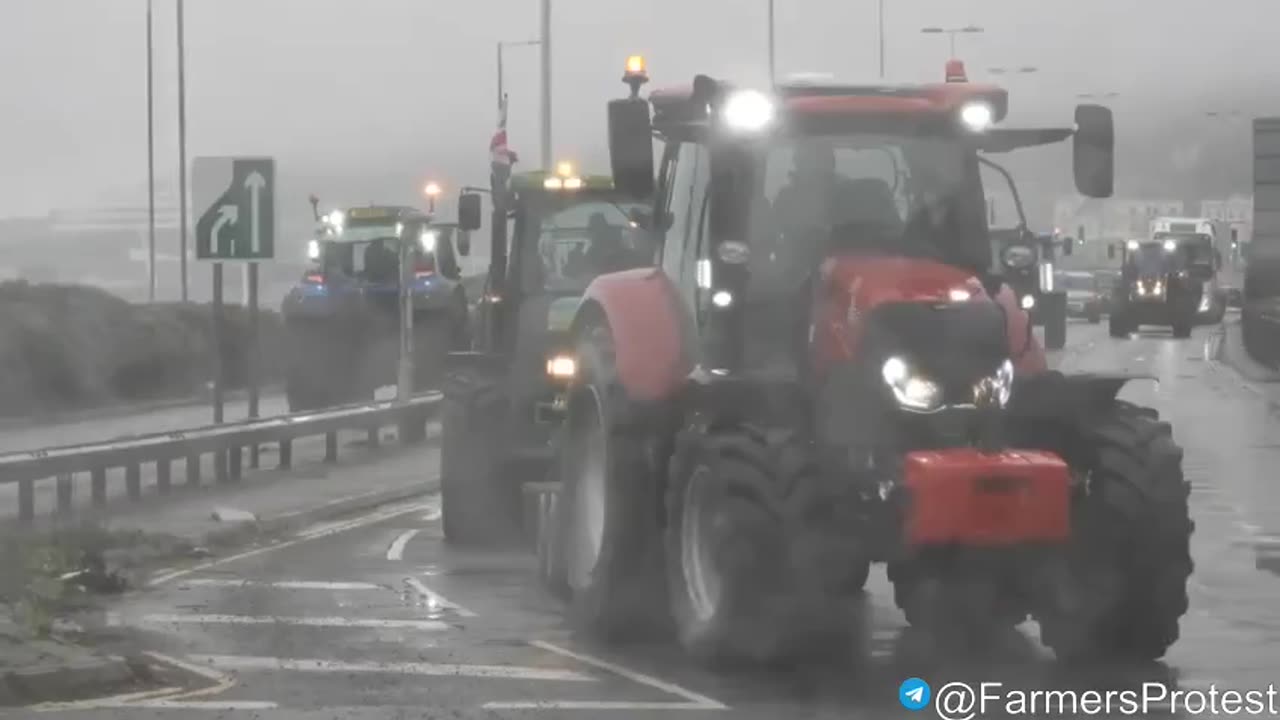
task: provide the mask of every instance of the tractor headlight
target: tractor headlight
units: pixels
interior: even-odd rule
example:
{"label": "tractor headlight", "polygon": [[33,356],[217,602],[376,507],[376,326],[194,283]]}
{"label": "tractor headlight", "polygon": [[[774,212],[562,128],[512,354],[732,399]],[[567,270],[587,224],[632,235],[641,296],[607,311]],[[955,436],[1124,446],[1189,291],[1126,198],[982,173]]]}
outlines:
{"label": "tractor headlight", "polygon": [[1165,252],[1174,252],[1177,248],[1177,244],[1175,240],[1170,239],[1163,242],[1163,248]]}
{"label": "tractor headlight", "polygon": [[942,397],[941,388],[937,383],[916,373],[904,359],[895,356],[887,359],[882,367],[882,377],[893,393],[897,401],[904,409],[917,412],[929,412],[939,409]]}
{"label": "tractor headlight", "polygon": [[1207,293],[1202,293],[1198,308],[1198,312],[1203,313],[1209,312],[1212,307],[1212,297]]}
{"label": "tractor headlight", "polygon": [[1033,249],[1025,245],[1013,245],[1004,250],[1002,256],[1002,261],[1007,267],[1021,269],[1029,267],[1035,263],[1036,259],[1035,253]]}
{"label": "tractor headlight", "polygon": [[1026,295],[1021,298],[1020,304],[1023,310],[1029,311],[1035,307],[1035,298],[1031,295]]}
{"label": "tractor headlight", "polygon": [[576,361],[572,356],[566,355],[557,355],[547,359],[546,370],[547,374],[551,379],[561,381],[567,381],[572,379],[576,374]]}
{"label": "tractor headlight", "polygon": [[994,122],[994,112],[992,106],[983,102],[972,102],[964,105],[961,110],[960,117],[965,126],[973,132],[982,132],[988,129]]}
{"label": "tractor headlight", "polygon": [[1137,251],[1140,245],[1137,240],[1128,240],[1126,245],[1127,250],[1132,251]]}
{"label": "tractor headlight", "polygon": [[424,253],[431,253],[436,251],[438,237],[436,232],[431,230],[423,230],[419,236],[419,240],[421,248]]}
{"label": "tractor headlight", "polygon": [[313,239],[308,242],[307,249],[307,255],[309,260],[319,260],[321,253],[320,243],[316,240]]}
{"label": "tractor headlight", "polygon": [[999,367],[994,374],[980,380],[974,387],[974,393],[975,403],[979,405],[993,401],[1001,407],[1005,407],[1010,400],[1015,371],[1012,362],[1007,359]]}
{"label": "tractor headlight", "polygon": [[763,93],[755,90],[740,90],[731,94],[725,103],[722,111],[725,122],[731,129],[743,131],[759,131],[771,124],[775,116],[775,109],[773,101]]}

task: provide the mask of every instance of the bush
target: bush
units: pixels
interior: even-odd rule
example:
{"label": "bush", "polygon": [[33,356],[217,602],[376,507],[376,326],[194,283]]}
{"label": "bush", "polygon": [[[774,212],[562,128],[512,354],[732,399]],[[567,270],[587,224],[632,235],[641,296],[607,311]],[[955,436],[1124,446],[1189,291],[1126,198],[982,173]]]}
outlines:
{"label": "bush", "polygon": [[[213,376],[214,347],[209,304],[132,304],[94,287],[17,282],[0,282],[0,415],[19,416],[153,399],[182,397],[200,393]],[[251,345],[249,314],[244,307],[228,305],[221,354],[227,387],[242,387],[247,381]],[[274,311],[260,310],[262,380],[267,383],[279,376],[280,320]]]}

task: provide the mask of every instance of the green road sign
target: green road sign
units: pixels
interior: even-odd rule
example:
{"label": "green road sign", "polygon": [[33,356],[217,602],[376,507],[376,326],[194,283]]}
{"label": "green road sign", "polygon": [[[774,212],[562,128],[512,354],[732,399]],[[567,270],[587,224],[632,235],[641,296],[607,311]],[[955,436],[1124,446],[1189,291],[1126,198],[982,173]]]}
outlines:
{"label": "green road sign", "polygon": [[210,261],[248,261],[273,259],[276,222],[274,198],[275,180],[275,159],[264,157],[205,157],[195,159],[192,168],[192,192],[196,223],[195,231],[196,259]]}

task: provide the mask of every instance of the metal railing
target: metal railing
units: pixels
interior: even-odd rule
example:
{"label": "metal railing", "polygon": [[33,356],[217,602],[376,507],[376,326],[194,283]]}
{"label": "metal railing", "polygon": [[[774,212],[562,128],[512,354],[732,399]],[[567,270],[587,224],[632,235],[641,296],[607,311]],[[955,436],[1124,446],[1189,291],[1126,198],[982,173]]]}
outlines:
{"label": "metal railing", "polygon": [[120,438],[106,441],[20,451],[0,454],[0,485],[18,483],[18,521],[27,525],[35,520],[35,483],[55,478],[57,514],[63,515],[72,513],[74,474],[89,473],[92,506],[99,509],[107,505],[107,471],[124,468],[126,494],[131,501],[142,499],[141,469],[144,465],[155,464],[157,492],[165,494],[171,490],[172,463],[178,459],[186,461],[186,484],[199,484],[202,456],[212,454],[215,477],[220,483],[240,479],[244,470],[245,450],[249,450],[250,467],[257,467],[258,447],[278,443],[278,469],[289,469],[292,464],[292,443],[299,438],[325,436],[325,462],[336,462],[339,431],[366,430],[370,447],[379,445],[382,427],[397,426],[402,444],[425,440],[427,424],[434,416],[442,396],[437,391],[420,395],[405,402],[387,401],[350,405],[315,411]]}

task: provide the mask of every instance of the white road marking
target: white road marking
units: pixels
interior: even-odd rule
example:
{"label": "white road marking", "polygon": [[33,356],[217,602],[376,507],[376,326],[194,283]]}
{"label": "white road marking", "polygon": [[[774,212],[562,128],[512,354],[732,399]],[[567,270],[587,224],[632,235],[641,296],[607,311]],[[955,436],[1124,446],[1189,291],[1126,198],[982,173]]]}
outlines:
{"label": "white road marking", "polygon": [[694,702],[643,702],[621,701],[490,701],[483,704],[481,709],[492,710],[595,710],[599,711],[620,710],[645,711],[714,710],[728,710],[725,706],[716,707]]}
{"label": "white road marking", "polygon": [[436,509],[429,512],[422,518],[426,522],[434,522],[438,520],[442,517],[442,513],[440,509]]}
{"label": "white road marking", "polygon": [[602,659],[569,650],[547,642],[535,640],[530,642],[531,646],[601,669],[637,683],[682,698],[688,702],[666,703],[611,701],[509,701],[487,702],[482,707],[486,709],[527,709],[642,710],[728,710],[729,707],[711,698],[676,685],[629,669]]}
{"label": "white road marking", "polygon": [[186,671],[217,683],[222,683],[232,679],[226,675],[215,670],[197,665],[163,654],[151,651],[146,651],[142,653],[157,661],[177,667]]}
{"label": "white road marking", "polygon": [[462,617],[477,617],[476,613],[449,600],[431,590],[416,578],[405,578],[405,583],[419,594],[426,597],[432,609],[442,608],[451,610]]}
{"label": "white road marking", "polygon": [[565,669],[499,665],[447,664],[419,662],[351,662],[317,659],[290,659],[266,657],[210,655],[212,656],[189,656],[194,661],[230,670],[247,671],[268,671],[272,670],[325,673],[357,673],[510,679],[540,681],[597,682],[595,678],[576,671]]}
{"label": "white road marking", "polygon": [[269,625],[273,624],[314,627],[346,627],[350,628],[411,629],[436,632],[449,630],[450,626],[443,622],[428,620],[377,619],[363,618],[329,617],[249,616],[217,614],[176,614],[156,613],[128,619],[113,613],[108,616],[108,626],[121,626],[133,623],[150,625],[201,624]]}
{"label": "white road marking", "polygon": [[403,557],[404,550],[407,544],[419,531],[418,529],[412,529],[404,532],[397,537],[390,546],[386,554],[387,561],[400,561]]}
{"label": "white road marking", "polygon": [[165,699],[157,699],[124,704],[116,707],[159,709],[217,710],[257,710],[276,709],[280,706],[276,702],[264,701],[230,700],[196,701],[173,701]]}
{"label": "white road marking", "polygon": [[267,587],[279,589],[320,590],[387,590],[387,586],[363,582],[288,581],[261,581],[227,578],[195,578],[184,580],[181,584],[185,586],[234,587]]}
{"label": "white road marking", "polygon": [[28,706],[24,709],[39,712],[43,712],[92,709],[103,707],[119,707],[135,701],[144,700],[173,694],[181,691],[181,688],[172,687],[77,701],[59,702],[49,702]]}
{"label": "white road marking", "polygon": [[299,534],[296,538],[198,564],[190,567],[155,576],[149,580],[148,585],[154,587],[178,578],[243,559],[291,547],[303,542],[365,526],[406,514],[420,512],[430,507],[429,503],[415,503],[411,505],[394,506],[341,523],[331,523],[314,527]]}

